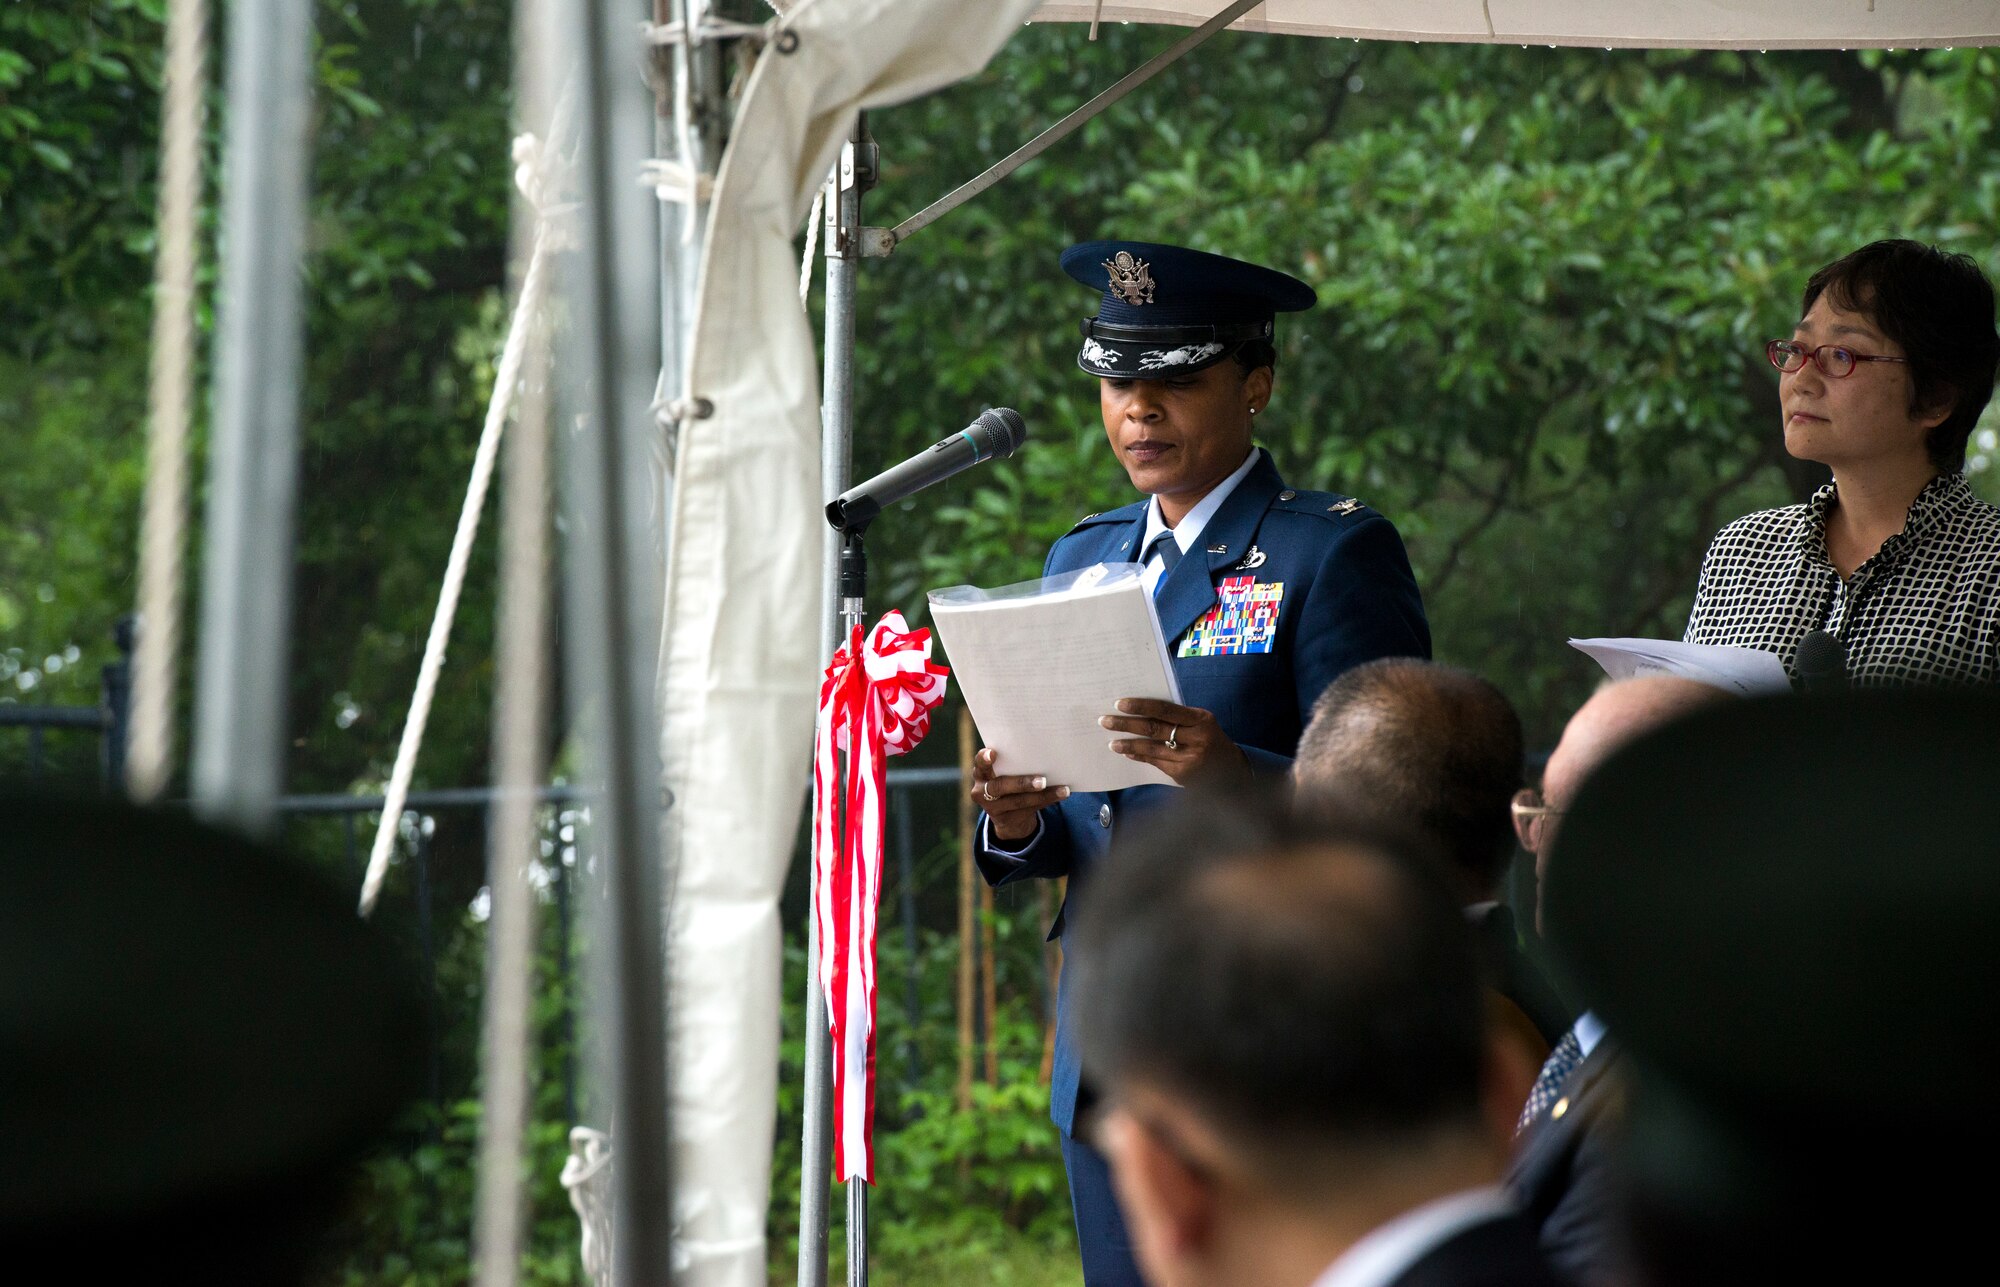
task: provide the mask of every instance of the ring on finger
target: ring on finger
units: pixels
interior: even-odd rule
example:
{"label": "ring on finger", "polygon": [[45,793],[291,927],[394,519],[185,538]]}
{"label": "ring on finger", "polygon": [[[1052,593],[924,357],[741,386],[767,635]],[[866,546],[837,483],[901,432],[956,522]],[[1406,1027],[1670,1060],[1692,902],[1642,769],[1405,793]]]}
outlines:
{"label": "ring on finger", "polygon": [[1178,750],[1177,738],[1178,725],[1169,725],[1170,729],[1169,733],[1164,741],[1164,745],[1171,750]]}
{"label": "ring on finger", "polygon": [[987,802],[992,802],[994,798],[991,789],[991,779],[984,783],[983,789],[984,797]]}

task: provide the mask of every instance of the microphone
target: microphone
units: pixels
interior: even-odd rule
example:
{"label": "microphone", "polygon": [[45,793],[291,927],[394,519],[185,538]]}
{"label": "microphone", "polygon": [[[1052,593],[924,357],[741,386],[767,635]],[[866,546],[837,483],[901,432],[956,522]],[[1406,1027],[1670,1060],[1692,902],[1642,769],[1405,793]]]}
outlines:
{"label": "microphone", "polygon": [[849,490],[827,505],[825,513],[830,524],[840,532],[860,532],[886,507],[907,496],[993,457],[1009,457],[1028,436],[1025,424],[1018,412],[1008,408],[991,408],[982,413],[970,426]]}
{"label": "microphone", "polygon": [[1823,630],[1815,629],[1805,633],[1798,644],[1794,666],[1800,690],[1807,693],[1840,691],[1848,687],[1845,647],[1837,637]]}

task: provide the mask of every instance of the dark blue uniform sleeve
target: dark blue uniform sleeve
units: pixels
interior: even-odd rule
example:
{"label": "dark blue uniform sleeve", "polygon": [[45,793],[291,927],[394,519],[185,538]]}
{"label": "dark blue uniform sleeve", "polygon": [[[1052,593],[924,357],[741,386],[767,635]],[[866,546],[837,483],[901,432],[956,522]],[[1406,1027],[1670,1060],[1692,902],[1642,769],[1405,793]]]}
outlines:
{"label": "dark blue uniform sleeve", "polygon": [[[1314,703],[1332,680],[1354,666],[1386,656],[1430,657],[1430,637],[1419,591],[1401,538],[1387,518],[1372,515],[1343,529],[1328,546],[1313,577],[1313,587],[1297,627],[1293,671],[1299,727],[1309,723]],[[1276,775],[1290,771],[1292,757],[1252,745],[1242,746],[1254,773]]]}
{"label": "dark blue uniform sleeve", "polygon": [[1373,515],[1345,529],[1324,555],[1298,628],[1294,670],[1301,725],[1309,720],[1314,703],[1333,678],[1357,665],[1387,656],[1431,657],[1431,640],[1417,584],[1401,538],[1388,519]]}

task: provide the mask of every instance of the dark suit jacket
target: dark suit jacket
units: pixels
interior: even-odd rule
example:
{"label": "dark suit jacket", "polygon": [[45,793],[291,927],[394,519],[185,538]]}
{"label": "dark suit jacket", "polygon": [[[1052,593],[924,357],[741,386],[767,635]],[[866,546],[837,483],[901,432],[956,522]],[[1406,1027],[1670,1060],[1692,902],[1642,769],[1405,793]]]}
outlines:
{"label": "dark suit jacket", "polygon": [[1567,1287],[1567,1280],[1560,1276],[1537,1246],[1533,1226],[1517,1215],[1478,1223],[1440,1243],[1393,1280],[1392,1287]]}
{"label": "dark suit jacket", "polygon": [[[1154,603],[1184,703],[1209,710],[1260,772],[1283,774],[1318,695],[1336,675],[1362,662],[1389,655],[1430,656],[1430,639],[1419,593],[1400,537],[1387,519],[1347,497],[1287,488],[1266,452],[1206,524],[1199,542],[1162,581]],[[1033,877],[1070,877],[1073,896],[1106,852],[1120,819],[1167,802],[1174,788],[1147,786],[1112,792],[1080,792],[1042,813],[1042,830],[1027,851],[1010,857],[981,844],[975,854],[984,878],[996,885]],[[1198,656],[1199,628],[1215,621],[1219,583],[1234,579],[1278,594],[1278,623],[1268,651]],[[1138,562],[1147,508],[1143,502],[1087,518],[1054,544],[1043,573],[1052,576],[1104,562]],[[1058,1030],[1052,1072],[1051,1115],[1066,1132],[1072,1129],[1080,1080],[1079,1057],[1068,1025],[1070,970],[1063,971],[1058,1001]],[[1066,920],[1060,913],[1050,937],[1060,936]]]}
{"label": "dark suit jacket", "polygon": [[1562,1272],[1583,1285],[1628,1277],[1629,1255],[1620,1229],[1620,1178],[1616,1139],[1624,1108],[1626,1062],[1613,1037],[1607,1034],[1562,1085],[1557,1105],[1565,1110],[1533,1123],[1518,1142],[1505,1181],[1529,1221],[1538,1228],[1541,1248]]}
{"label": "dark suit jacket", "polygon": [[1490,985],[1521,1009],[1534,1025],[1548,1047],[1553,1047],[1576,1019],[1539,966],[1521,947],[1514,912],[1504,904],[1494,904],[1473,921]]}

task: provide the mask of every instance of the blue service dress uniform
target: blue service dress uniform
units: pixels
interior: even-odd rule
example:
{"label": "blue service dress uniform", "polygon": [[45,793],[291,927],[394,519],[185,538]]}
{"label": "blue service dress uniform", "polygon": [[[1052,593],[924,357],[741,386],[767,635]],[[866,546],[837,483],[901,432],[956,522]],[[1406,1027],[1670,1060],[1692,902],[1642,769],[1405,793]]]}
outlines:
{"label": "blue service dress uniform", "polygon": [[[1402,542],[1390,522],[1349,497],[1288,488],[1262,450],[1154,590],[1154,604],[1184,704],[1210,711],[1259,773],[1284,773],[1318,695],[1335,676],[1357,664],[1390,655],[1429,656],[1430,642],[1420,597]],[[1146,380],[1178,381],[1241,357],[1247,373],[1274,361],[1275,314],[1313,308],[1317,295],[1307,283],[1277,270],[1183,247],[1135,241],[1093,241],[1070,247],[1060,257],[1064,273],[1099,295],[1096,315],[1082,320],[1078,367],[1115,390]],[[1131,1287],[1142,1282],[1104,1157],[1074,1134],[1089,1091],[1070,1021],[1072,970],[1064,970],[1059,998],[1050,1110],[1062,1139],[1086,1287]],[[1175,787],[1145,786],[1121,791],[1077,793],[1041,813],[1036,834],[1020,846],[993,843],[984,824],[974,855],[987,881],[997,885],[1034,877],[1069,877],[1071,894],[1086,886],[1125,818],[1166,803]],[[1059,575],[1103,562],[1142,562],[1149,501],[1086,518],[1053,546],[1044,575]],[[1161,419],[1168,442],[1245,432],[1227,419],[1190,423]],[[1002,774],[1035,773],[1036,764],[998,765]],[[1064,917],[1059,915],[1050,937],[1063,936]]]}
{"label": "blue service dress uniform", "polygon": [[[1155,605],[1184,704],[1210,711],[1258,772],[1285,773],[1316,698],[1335,677],[1354,666],[1384,656],[1430,656],[1430,638],[1419,592],[1400,537],[1388,519],[1349,497],[1287,488],[1266,452],[1260,458],[1156,592]],[[1163,804],[1177,787],[1145,786],[1110,792],[1079,792],[1042,812],[1039,836],[1017,855],[982,830],[975,856],[983,876],[995,886],[1035,877],[1070,877],[1072,896],[1106,854],[1123,817]],[[1106,562],[1136,562],[1146,523],[1146,501],[1086,518],[1056,543],[1045,562],[1046,577]],[[1074,1125],[1081,1071],[1076,1047],[1066,1023],[1066,996],[1059,995],[1050,1116],[1068,1134]],[[1241,651],[1229,643],[1227,631],[1276,595],[1276,627]],[[1001,765],[1001,772],[1033,772],[1033,765]],[[1061,937],[1065,917],[1059,915],[1051,937]]]}

